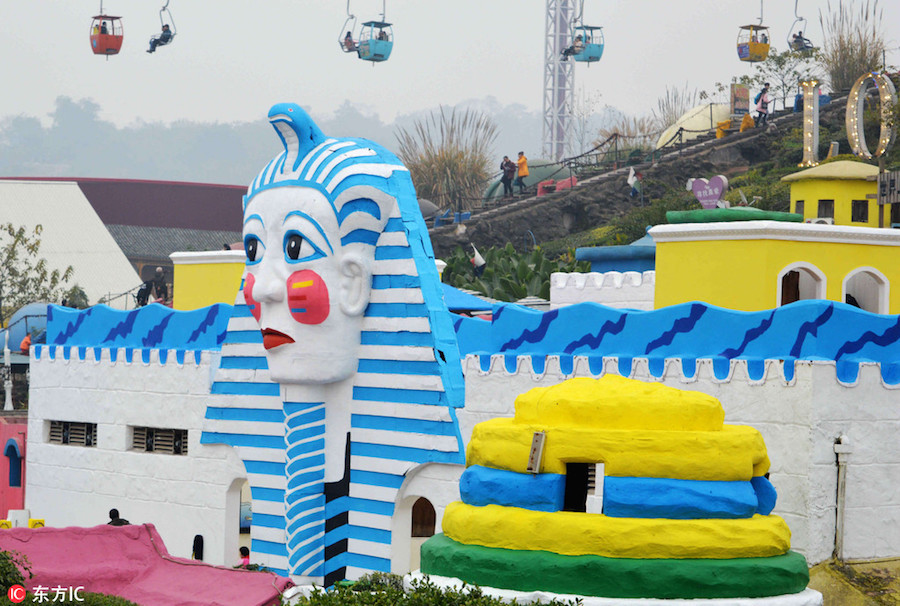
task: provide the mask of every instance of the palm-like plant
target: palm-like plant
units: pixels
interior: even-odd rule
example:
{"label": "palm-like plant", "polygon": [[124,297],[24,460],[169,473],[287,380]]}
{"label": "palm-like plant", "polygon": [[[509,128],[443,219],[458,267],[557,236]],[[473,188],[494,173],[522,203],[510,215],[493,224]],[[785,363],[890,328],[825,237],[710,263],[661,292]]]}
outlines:
{"label": "palm-like plant", "polygon": [[840,0],[835,10],[828,1],[828,17],[823,16],[821,12],[819,17],[825,36],[820,59],[823,67],[828,76],[832,89],[838,91],[850,88],[858,77],[866,73],[878,69],[881,64],[885,43],[884,37],[881,27],[883,12],[878,5],[878,0],[852,3],[859,10],[853,10],[850,5]]}
{"label": "palm-like plant", "polygon": [[427,118],[415,121],[413,128],[409,130],[401,127],[395,135],[399,144],[399,155],[409,170],[419,196],[429,199],[442,208],[451,208],[458,211],[470,208],[480,201],[486,183],[490,176],[491,146],[497,135],[497,126],[488,115],[469,109],[458,113],[455,107],[447,112],[442,106],[438,112],[431,112]]}

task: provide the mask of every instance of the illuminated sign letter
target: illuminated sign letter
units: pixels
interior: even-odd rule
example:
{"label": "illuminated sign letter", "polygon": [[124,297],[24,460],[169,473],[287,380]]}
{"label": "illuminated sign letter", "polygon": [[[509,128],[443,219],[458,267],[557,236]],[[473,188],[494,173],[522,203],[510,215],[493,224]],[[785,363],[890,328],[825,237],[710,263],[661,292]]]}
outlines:
{"label": "illuminated sign letter", "polygon": [[818,82],[814,80],[800,82],[803,95],[803,157],[799,167],[810,167],[818,165],[819,123],[819,101]]}
{"label": "illuminated sign letter", "polygon": [[[850,91],[847,103],[846,118],[846,128],[849,142],[852,152],[856,155],[867,160],[884,155],[895,138],[896,126],[886,119],[885,113],[888,108],[893,108],[897,101],[896,91],[893,84],[887,75],[873,72],[862,76],[855,82]],[[879,93],[879,97],[882,117],[878,146],[874,154],[870,153],[867,146],[863,129],[863,118],[864,104],[869,79],[873,82]]]}

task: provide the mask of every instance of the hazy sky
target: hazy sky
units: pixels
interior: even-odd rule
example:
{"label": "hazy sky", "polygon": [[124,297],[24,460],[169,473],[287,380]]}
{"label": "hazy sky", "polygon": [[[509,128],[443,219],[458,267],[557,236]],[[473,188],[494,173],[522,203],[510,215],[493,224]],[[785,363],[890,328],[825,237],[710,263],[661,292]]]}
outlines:
{"label": "hazy sky", "polygon": [[[100,0],[1,0],[0,9],[4,32],[0,36],[0,118],[23,113],[45,120],[57,97],[91,98],[101,105],[100,117],[119,126],[143,122],[176,121],[226,122],[260,120],[273,103],[292,100],[310,109],[314,116],[330,116],[345,100],[389,123],[399,114],[493,95],[502,104],[520,103],[532,111],[542,107],[545,0],[387,0],[387,20],[394,23],[395,44],[391,60],[374,66],[340,51],[337,43],[347,13],[345,0],[171,0],[169,5],[178,33],[174,43],[152,55],[145,53],[149,36],[159,31],[160,0],[105,0],[104,12],[124,16],[125,42],[121,54],[107,59],[91,54],[88,37],[91,16],[98,12]],[[750,71],[750,65],[739,62],[734,48],[738,25],[757,22],[760,3],[744,0],[585,0],[585,23],[603,25],[607,47],[600,63],[576,67],[576,87],[602,96],[599,102],[639,116],[648,112],[668,86],[712,90],[713,84]],[[794,18],[794,1],[766,0],[764,18],[775,46],[783,47]],[[887,62],[900,65],[900,1],[882,0],[885,34],[892,48]],[[808,19],[807,34],[817,44],[822,38],[818,15],[828,0],[799,0],[799,13]],[[351,0],[351,11],[363,20],[379,18],[381,0]]]}

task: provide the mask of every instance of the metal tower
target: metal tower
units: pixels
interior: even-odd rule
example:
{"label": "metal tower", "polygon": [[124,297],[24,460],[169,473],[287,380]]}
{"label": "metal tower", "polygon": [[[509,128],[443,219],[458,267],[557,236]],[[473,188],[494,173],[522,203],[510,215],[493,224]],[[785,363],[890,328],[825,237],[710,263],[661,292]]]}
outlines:
{"label": "metal tower", "polygon": [[574,76],[573,61],[561,62],[561,53],[569,44],[571,24],[574,17],[574,5],[577,0],[547,0],[545,40],[544,88],[543,109],[544,116],[543,129],[543,158],[553,160],[558,160],[566,156],[571,143],[574,124],[572,114],[574,92]]}

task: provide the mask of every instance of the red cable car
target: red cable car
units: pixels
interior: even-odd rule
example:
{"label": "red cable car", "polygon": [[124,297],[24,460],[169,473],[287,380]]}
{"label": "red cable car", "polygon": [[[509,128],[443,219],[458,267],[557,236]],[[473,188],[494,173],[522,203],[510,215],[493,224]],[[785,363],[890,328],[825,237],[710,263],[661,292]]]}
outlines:
{"label": "red cable car", "polygon": [[101,14],[93,17],[92,20],[90,40],[92,50],[95,55],[114,55],[119,53],[123,42],[123,30],[121,21],[121,17]]}

